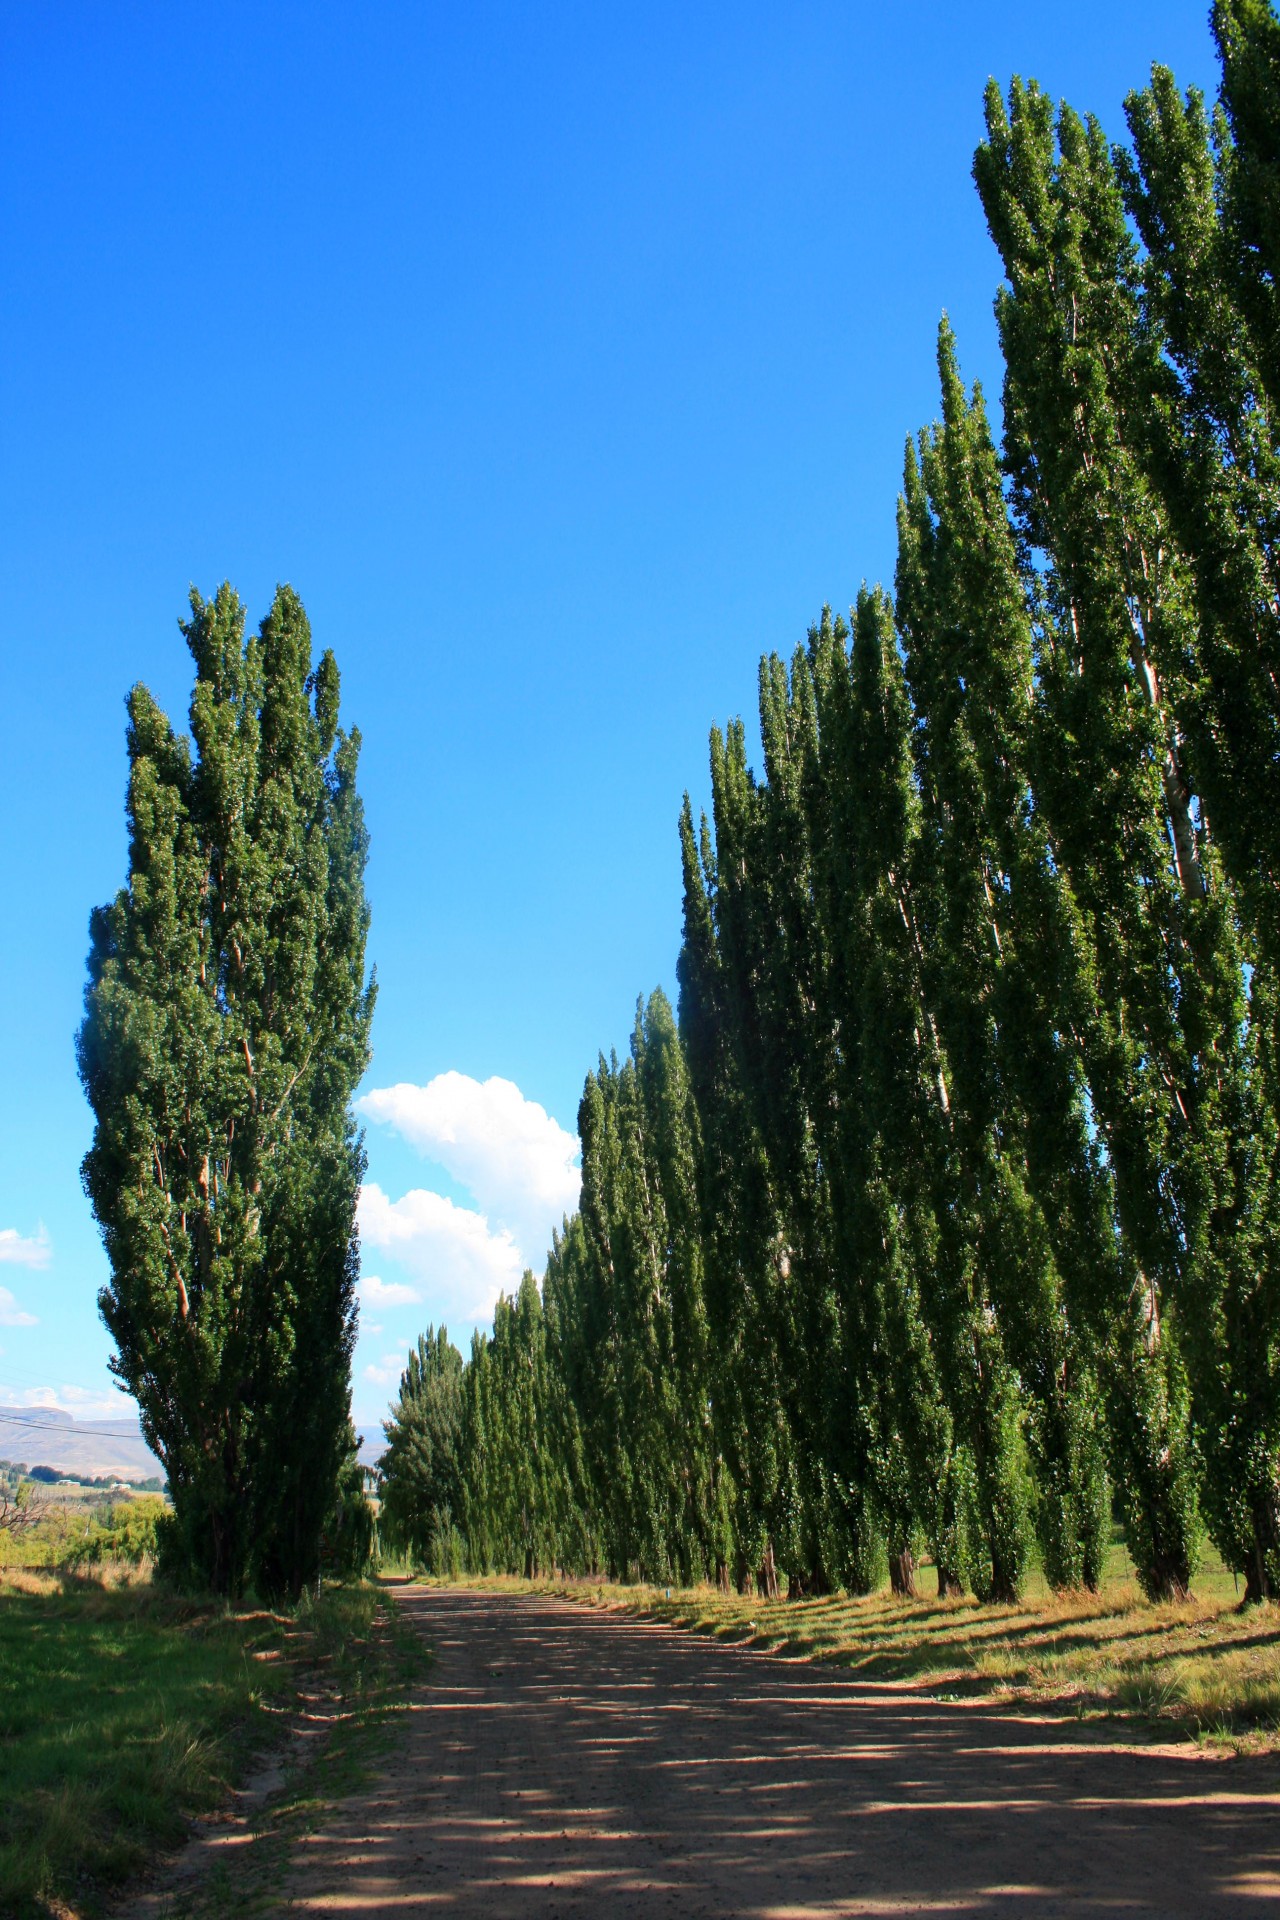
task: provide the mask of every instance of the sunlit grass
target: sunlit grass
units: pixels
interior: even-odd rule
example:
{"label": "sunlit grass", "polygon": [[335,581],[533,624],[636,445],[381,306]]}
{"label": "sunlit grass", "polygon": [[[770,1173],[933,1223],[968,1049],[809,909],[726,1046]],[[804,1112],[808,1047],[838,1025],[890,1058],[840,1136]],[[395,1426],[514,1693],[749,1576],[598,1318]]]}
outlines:
{"label": "sunlit grass", "polygon": [[357,1693],[377,1597],[369,1588],[335,1588],[319,1602],[288,1612],[187,1601],[154,1585],[137,1570],[106,1567],[89,1577],[21,1570],[0,1574],[0,1914],[92,1913],[106,1891],[124,1881],[156,1852],[181,1841],[191,1816],[216,1806],[257,1747],[270,1740],[295,1696],[301,1670],[323,1664],[340,1687]]}

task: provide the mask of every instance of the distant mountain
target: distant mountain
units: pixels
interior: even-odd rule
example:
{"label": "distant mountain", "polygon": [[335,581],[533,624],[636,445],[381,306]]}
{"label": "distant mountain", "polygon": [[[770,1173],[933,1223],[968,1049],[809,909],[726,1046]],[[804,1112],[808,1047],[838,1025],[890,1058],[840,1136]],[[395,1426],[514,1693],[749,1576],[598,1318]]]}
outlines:
{"label": "distant mountain", "polygon": [[164,1474],[162,1467],[146,1445],[136,1419],[94,1419],[81,1422],[62,1410],[39,1407],[17,1408],[0,1406],[0,1458],[31,1467],[44,1465],[64,1472],[92,1477],[111,1476],[131,1481]]}

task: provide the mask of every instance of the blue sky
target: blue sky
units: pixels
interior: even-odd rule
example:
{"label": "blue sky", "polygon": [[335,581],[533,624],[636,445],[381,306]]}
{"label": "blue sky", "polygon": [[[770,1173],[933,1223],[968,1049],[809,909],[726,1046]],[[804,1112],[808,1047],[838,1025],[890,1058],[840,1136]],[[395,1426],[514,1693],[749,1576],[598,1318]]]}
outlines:
{"label": "blue sky", "polygon": [[758,655],[792,648],[824,601],[847,606],[862,579],[889,576],[903,437],[935,413],[934,335],[944,306],[956,325],[966,373],[999,390],[992,299],[999,271],[968,173],[987,76],[1033,75],[1120,134],[1122,96],[1160,58],[1186,83],[1215,84],[1206,3],[1074,5],[579,5],[83,4],[12,0],[0,18],[0,689],[7,725],[0,761],[0,1402],[50,1400],[88,1414],[106,1408],[108,1340],[94,1304],[106,1267],[77,1175],[90,1124],[73,1068],[89,909],[123,881],[124,693],[139,678],[184,719],[190,664],[176,626],[189,586],[234,582],[257,622],[278,580],[292,581],[343,670],[344,717],[361,725],[379,1003],[369,1093],[364,1328],[354,1381],[357,1416],[372,1431],[410,1338],[442,1313],[459,1336],[498,1277],[542,1256],[539,1226],[569,1189],[577,1096],[597,1049],[625,1045],[637,993],[673,983],[680,914],[676,819],[683,789],[703,797],[708,725],[752,708]]}

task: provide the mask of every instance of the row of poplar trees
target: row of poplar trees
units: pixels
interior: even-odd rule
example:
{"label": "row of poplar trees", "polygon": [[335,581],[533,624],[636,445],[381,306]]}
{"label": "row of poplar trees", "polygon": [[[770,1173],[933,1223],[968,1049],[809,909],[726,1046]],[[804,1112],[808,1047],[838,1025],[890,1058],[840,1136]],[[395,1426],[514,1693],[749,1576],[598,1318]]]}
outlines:
{"label": "row of poplar trees", "polygon": [[[763,777],[750,770],[742,723],[711,734],[712,820],[683,811],[684,924],[678,1025],[661,993],[640,1009],[627,1059],[600,1060],[581,1101],[582,1198],[537,1287],[530,1277],[463,1363],[441,1334],[405,1377],[386,1460],[390,1525],[425,1551],[518,1570],[551,1564],[635,1576],[864,1590],[884,1574],[907,1593],[926,1550],[942,1590],[1012,1600],[1035,1557],[1054,1587],[1096,1584],[1117,1507],[1142,1587],[1156,1600],[1187,1592],[1205,1528],[1253,1601],[1280,1592],[1280,25],[1267,0],[1220,0],[1212,13],[1223,83],[1215,112],[1161,69],[1127,102],[1128,148],[1029,84],[989,90],[974,176],[1006,276],[996,302],[1005,369],[1001,444],[942,324],[940,421],[907,445],[894,596],[864,589],[848,624],[826,612],[793,657],[760,666]],[[448,1420],[425,1421],[422,1384],[448,1365]]]}

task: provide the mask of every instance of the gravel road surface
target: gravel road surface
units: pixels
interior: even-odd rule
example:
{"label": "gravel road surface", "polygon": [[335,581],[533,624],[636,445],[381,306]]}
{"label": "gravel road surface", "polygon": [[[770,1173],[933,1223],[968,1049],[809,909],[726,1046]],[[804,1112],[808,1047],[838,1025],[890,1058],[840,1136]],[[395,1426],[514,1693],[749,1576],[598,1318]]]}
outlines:
{"label": "gravel road surface", "polygon": [[298,1848],[284,1906],[291,1913],[354,1916],[485,1916],[485,1920],[737,1915],[783,1920],[809,1915],[1072,1916],[1192,1915],[1237,1920],[1280,1914],[1280,1772],[1273,1761],[1219,1761],[1185,1748],[1119,1746],[1073,1725],[1008,1708],[944,1703],[902,1686],[877,1684],[552,1599],[455,1590],[403,1589],[397,1602],[435,1648],[436,1660],[375,1780]]}

